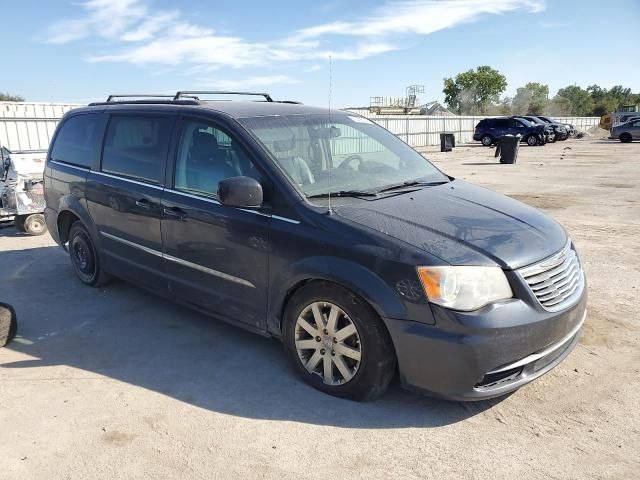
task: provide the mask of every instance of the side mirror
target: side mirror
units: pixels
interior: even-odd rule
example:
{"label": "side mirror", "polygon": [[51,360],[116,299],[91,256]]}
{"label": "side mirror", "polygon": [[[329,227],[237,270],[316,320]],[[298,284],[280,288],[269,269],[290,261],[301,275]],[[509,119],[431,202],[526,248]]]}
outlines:
{"label": "side mirror", "polygon": [[15,336],[17,332],[17,321],[15,311],[9,304],[0,303],[0,347],[6,346]]}
{"label": "side mirror", "polygon": [[258,208],[262,206],[263,200],[263,192],[260,183],[251,177],[240,176],[228,178],[219,182],[218,189],[218,197],[223,205],[232,207],[253,208]]}

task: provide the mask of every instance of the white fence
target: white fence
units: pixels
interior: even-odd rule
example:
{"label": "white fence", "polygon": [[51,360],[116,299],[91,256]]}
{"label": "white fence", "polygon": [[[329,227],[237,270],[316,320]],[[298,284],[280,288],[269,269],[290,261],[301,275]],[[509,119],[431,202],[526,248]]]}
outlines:
{"label": "white fence", "polygon": [[[14,151],[34,151],[47,149],[57,123],[65,112],[83,105],[77,104],[6,102],[0,102],[0,145]],[[436,145],[440,143],[439,133],[450,132],[455,134],[457,143],[471,142],[475,126],[484,116],[430,116],[408,115],[374,115],[367,109],[351,109],[349,110],[362,115],[382,126],[413,147]],[[573,124],[580,132],[599,124],[599,117],[554,117],[559,121]]]}
{"label": "white fence", "polygon": [[0,102],[0,145],[12,151],[34,151],[47,149],[56,126],[63,114],[72,109],[82,105],[75,104],[9,102]]}
{"label": "white fence", "polygon": [[[444,132],[455,133],[456,143],[472,142],[474,130],[478,122],[487,116],[433,116],[411,115],[379,115],[371,113],[368,109],[349,109],[349,111],[362,115],[385,128],[413,147],[420,147],[440,144],[440,133]],[[553,117],[558,121],[571,124],[579,131],[584,131],[599,124],[600,117]]]}

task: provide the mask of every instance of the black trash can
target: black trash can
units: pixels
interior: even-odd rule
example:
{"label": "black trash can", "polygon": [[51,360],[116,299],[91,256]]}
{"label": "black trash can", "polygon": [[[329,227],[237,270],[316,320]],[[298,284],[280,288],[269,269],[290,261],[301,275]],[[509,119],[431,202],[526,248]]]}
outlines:
{"label": "black trash can", "polygon": [[455,137],[453,133],[442,132],[444,133],[440,133],[440,140],[441,152],[448,152],[455,148]]}
{"label": "black trash can", "polygon": [[522,137],[518,136],[503,136],[499,137],[496,148],[495,157],[500,156],[500,164],[512,164],[516,163],[520,141]]}

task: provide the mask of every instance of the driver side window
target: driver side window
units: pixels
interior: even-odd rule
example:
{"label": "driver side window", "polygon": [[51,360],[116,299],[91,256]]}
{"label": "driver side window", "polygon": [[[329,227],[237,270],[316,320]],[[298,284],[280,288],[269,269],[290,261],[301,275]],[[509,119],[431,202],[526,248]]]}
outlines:
{"label": "driver side window", "polygon": [[239,144],[226,132],[209,124],[199,121],[185,121],[183,127],[177,155],[174,177],[174,188],[180,191],[217,197],[218,186],[219,182],[227,178],[242,176],[248,176],[260,181],[260,174]]}

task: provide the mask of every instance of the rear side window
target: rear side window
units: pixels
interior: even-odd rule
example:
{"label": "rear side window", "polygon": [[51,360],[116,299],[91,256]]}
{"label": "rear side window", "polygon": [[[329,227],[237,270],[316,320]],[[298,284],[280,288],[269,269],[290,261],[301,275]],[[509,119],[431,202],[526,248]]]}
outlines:
{"label": "rear side window", "polygon": [[116,174],[154,183],[161,183],[164,175],[164,162],[167,152],[173,119],[169,117],[157,116],[113,116],[109,123],[102,158],[102,172]]}
{"label": "rear side window", "polygon": [[492,126],[496,128],[507,128],[509,125],[509,120],[507,119],[496,119],[492,121],[493,125]]}
{"label": "rear side window", "polygon": [[85,167],[91,167],[96,157],[101,141],[103,118],[100,114],[86,114],[73,116],[64,122],[56,138],[51,150],[51,159],[57,161]]}

